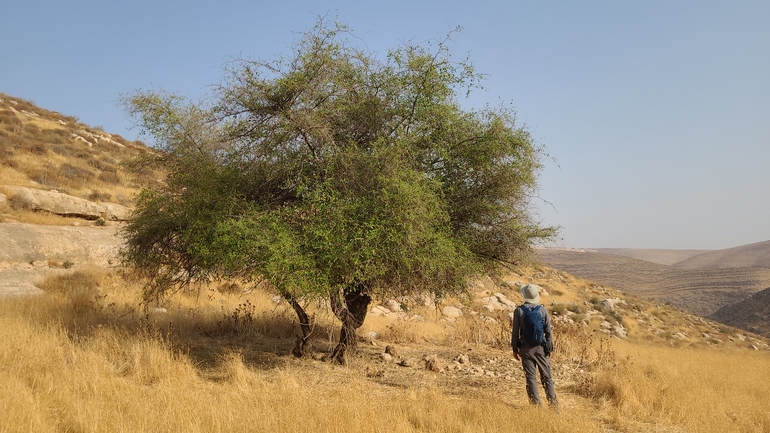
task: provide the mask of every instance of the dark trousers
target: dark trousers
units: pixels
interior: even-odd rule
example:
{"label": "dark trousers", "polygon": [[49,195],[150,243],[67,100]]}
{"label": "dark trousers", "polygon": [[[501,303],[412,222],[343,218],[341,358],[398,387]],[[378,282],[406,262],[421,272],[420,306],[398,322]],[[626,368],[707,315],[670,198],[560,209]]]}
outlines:
{"label": "dark trousers", "polygon": [[540,373],[541,382],[545,390],[547,398],[550,404],[555,406],[558,404],[551,373],[550,362],[550,358],[546,356],[542,346],[535,347],[522,347],[519,354],[520,354],[522,365],[526,375],[526,390],[531,403],[540,405],[539,391],[538,391],[536,374],[538,369]]}

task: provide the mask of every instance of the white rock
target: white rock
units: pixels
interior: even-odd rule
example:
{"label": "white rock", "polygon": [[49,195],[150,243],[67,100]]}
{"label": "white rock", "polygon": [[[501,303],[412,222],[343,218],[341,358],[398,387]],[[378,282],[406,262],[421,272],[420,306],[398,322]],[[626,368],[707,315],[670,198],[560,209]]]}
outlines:
{"label": "white rock", "polygon": [[394,320],[402,319],[406,317],[406,313],[402,312],[390,312],[384,314],[383,317]]}
{"label": "white rock", "polygon": [[498,303],[504,305],[508,309],[513,310],[517,307],[516,303],[507,298],[504,294],[498,292],[493,295],[496,299]]}
{"label": "white rock", "polygon": [[391,299],[386,304],[387,308],[393,312],[399,312],[403,311],[403,310],[400,303],[396,301]]}
{"label": "white rock", "polygon": [[14,186],[6,186],[6,189],[10,190],[17,199],[24,202],[33,210],[41,210],[60,215],[78,217],[89,219],[99,219],[105,211],[103,207],[88,200],[83,199],[65,194],[57,193],[29,188]]}
{"label": "white rock", "polygon": [[621,338],[626,338],[627,336],[627,332],[623,326],[615,326],[613,330],[615,335]]}
{"label": "white rock", "polygon": [[106,220],[115,221],[127,221],[131,215],[132,211],[131,209],[125,206],[118,204],[106,202],[102,202],[101,205],[105,210],[105,214],[104,216]]}
{"label": "white rock", "polygon": [[452,306],[445,306],[442,310],[442,314],[446,317],[451,318],[455,318],[460,317],[464,314],[462,312],[459,308]]}
{"label": "white rock", "polygon": [[432,294],[428,293],[417,295],[414,298],[415,302],[419,305],[425,307],[433,307],[435,304],[435,298]]}
{"label": "white rock", "polygon": [[611,323],[607,321],[604,321],[600,323],[600,328],[608,330],[612,328],[612,324]]}
{"label": "white rock", "polygon": [[390,310],[382,306],[379,305],[374,307],[370,310],[371,315],[372,314],[378,316],[383,316],[391,312]]}

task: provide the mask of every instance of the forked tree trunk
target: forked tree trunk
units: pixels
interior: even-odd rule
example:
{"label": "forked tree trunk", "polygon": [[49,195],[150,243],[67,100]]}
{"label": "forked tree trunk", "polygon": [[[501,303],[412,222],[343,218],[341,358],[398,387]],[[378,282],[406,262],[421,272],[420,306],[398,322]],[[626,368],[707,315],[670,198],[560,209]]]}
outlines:
{"label": "forked tree trunk", "polygon": [[309,318],[303,307],[299,304],[297,300],[289,296],[287,300],[294,310],[299,320],[300,328],[302,335],[296,335],[296,342],[294,347],[291,352],[295,357],[303,357],[310,348],[310,339],[313,329]]}
{"label": "forked tree trunk", "polygon": [[338,344],[332,353],[331,359],[343,365],[348,363],[348,357],[356,353],[357,345],[357,340],[356,329],[362,326],[368,310],[368,306],[371,301],[371,297],[365,293],[363,284],[359,284],[354,287],[352,291],[346,291],[343,302],[336,293],[330,297],[332,309],[335,314],[341,321],[342,325]]}

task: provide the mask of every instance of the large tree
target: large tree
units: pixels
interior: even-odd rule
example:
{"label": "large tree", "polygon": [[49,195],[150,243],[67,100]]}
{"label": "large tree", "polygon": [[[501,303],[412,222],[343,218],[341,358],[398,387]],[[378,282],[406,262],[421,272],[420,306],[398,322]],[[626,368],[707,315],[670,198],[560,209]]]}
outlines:
{"label": "large tree", "polygon": [[468,278],[503,263],[513,263],[530,253],[530,244],[554,235],[554,228],[540,226],[531,216],[529,206],[536,189],[543,151],[507,106],[468,111],[459,105],[458,94],[476,88],[479,77],[467,61],[455,62],[445,42],[424,45],[406,44],[381,58],[357,47],[346,28],[321,22],[298,39],[289,58],[270,61],[237,60],[229,65],[225,79],[206,99],[193,103],[163,91],[135,92],[124,99],[127,109],[162,151],[157,162],[163,164],[169,175],[164,187],[141,192],[134,216],[123,232],[127,243],[122,255],[127,263],[152,279],[146,295],[155,296],[175,285],[210,278],[266,279],[295,309],[302,329],[294,352],[301,355],[313,330],[303,306],[309,300],[326,298],[342,324],[340,338],[332,358],[343,363],[356,346],[355,330],[363,323],[371,298],[429,292],[440,295],[465,289]]}

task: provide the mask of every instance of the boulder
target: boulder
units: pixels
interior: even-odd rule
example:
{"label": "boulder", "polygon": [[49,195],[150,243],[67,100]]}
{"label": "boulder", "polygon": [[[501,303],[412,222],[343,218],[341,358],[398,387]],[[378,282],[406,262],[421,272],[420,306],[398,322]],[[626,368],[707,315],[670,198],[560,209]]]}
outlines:
{"label": "boulder", "polygon": [[387,308],[392,312],[399,312],[403,311],[403,310],[400,303],[395,300],[392,299],[386,302],[386,304]]}
{"label": "boulder", "polygon": [[118,204],[106,202],[101,203],[101,205],[105,209],[104,216],[104,220],[115,221],[127,221],[131,215],[132,211],[131,208]]}
{"label": "boulder", "polygon": [[75,217],[90,220],[96,220],[100,218],[112,221],[124,221],[128,219],[131,213],[131,208],[113,203],[106,203],[98,204],[94,202],[59,192],[55,190],[48,191],[16,186],[5,186],[6,190],[10,191],[14,198],[30,210],[45,211],[68,217]]}
{"label": "boulder", "polygon": [[627,336],[627,332],[623,326],[617,325],[618,326],[614,326],[613,330],[615,335],[620,338],[626,338]]}
{"label": "boulder", "polygon": [[378,305],[370,309],[370,313],[376,316],[384,316],[390,313],[391,313],[391,311],[385,307]]}
{"label": "boulder", "polygon": [[498,302],[506,307],[510,310],[515,310],[517,306],[516,303],[510,300],[503,294],[498,292],[493,295],[497,300]]}
{"label": "boulder", "polygon": [[452,306],[445,306],[442,310],[442,314],[446,317],[451,318],[455,318],[460,317],[464,314],[462,312],[459,308]]}
{"label": "boulder", "polygon": [[100,218],[105,211],[103,207],[91,201],[53,191],[46,191],[29,188],[14,186],[6,186],[5,188],[13,194],[14,200],[23,203],[26,208],[33,210],[41,210],[64,216],[77,217],[92,220]]}

